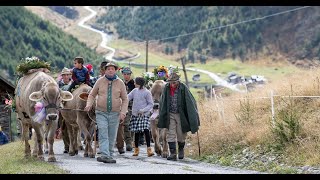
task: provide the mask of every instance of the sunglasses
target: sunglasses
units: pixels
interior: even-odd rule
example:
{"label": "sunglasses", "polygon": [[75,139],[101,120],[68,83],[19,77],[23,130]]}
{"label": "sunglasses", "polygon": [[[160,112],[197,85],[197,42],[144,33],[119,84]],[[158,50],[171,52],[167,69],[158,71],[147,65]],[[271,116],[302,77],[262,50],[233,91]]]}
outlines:
{"label": "sunglasses", "polygon": [[123,73],[123,75],[132,75],[128,73],[127,73]]}

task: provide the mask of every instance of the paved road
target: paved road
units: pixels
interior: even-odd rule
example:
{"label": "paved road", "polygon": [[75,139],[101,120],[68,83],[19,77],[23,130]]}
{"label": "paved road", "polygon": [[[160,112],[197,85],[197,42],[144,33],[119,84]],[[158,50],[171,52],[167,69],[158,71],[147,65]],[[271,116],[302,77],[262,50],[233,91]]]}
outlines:
{"label": "paved road", "polygon": [[[68,171],[72,174],[256,174],[260,172],[243,170],[234,168],[227,167],[223,167],[193,160],[187,158],[183,160],[173,161],[169,161],[159,156],[147,157],[146,150],[146,145],[141,146],[141,152],[138,157],[132,157],[133,151],[124,153],[126,154],[119,155],[116,150],[115,157],[117,163],[113,164],[107,164],[97,161],[96,158],[84,158],[82,150],[78,155],[74,156],[70,156],[67,154],[63,154],[63,140],[55,140],[54,146],[54,150],[57,160],[54,164]],[[47,156],[44,157],[47,159]]]}

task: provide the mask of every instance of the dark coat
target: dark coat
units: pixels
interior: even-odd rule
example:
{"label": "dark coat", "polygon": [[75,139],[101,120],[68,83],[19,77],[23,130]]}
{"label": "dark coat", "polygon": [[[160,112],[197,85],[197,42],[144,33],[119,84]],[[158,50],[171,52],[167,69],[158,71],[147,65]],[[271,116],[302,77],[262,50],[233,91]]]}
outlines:
{"label": "dark coat", "polygon": [[[193,96],[186,85],[184,83],[180,82],[178,89],[178,105],[180,116],[182,132],[185,133],[191,131],[192,133],[193,134],[198,131],[200,124],[199,116],[196,102]],[[170,116],[169,115],[170,99],[169,101],[170,92],[170,88],[169,83],[167,83],[164,88],[163,92],[160,99],[160,103],[159,116],[158,127],[161,128],[165,128],[169,129]]]}

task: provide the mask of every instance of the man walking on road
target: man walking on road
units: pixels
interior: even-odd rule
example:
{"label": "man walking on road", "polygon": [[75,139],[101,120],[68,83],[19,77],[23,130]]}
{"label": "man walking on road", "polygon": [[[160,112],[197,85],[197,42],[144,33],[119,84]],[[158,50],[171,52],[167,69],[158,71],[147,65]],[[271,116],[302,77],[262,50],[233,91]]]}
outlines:
{"label": "man walking on road", "polygon": [[199,128],[200,124],[196,101],[186,85],[180,81],[180,76],[176,72],[172,72],[167,80],[169,82],[165,85],[160,101],[160,105],[158,127],[168,129],[167,139],[170,151],[170,156],[166,159],[177,161],[177,153],[176,144],[178,140],[179,156],[178,154],[179,159],[184,159],[184,149],[187,132],[191,131],[193,134],[197,132]]}
{"label": "man walking on road", "polygon": [[[92,107],[95,100],[96,102],[96,121],[98,126],[99,134],[99,145],[101,156],[97,158],[97,161],[107,163],[116,163],[116,160],[111,156],[113,156],[116,137],[119,124],[123,123],[126,116],[128,104],[128,99],[126,89],[124,84],[122,80],[116,75],[116,71],[118,68],[118,66],[112,63],[108,63],[105,67],[105,76],[99,78],[95,84],[89,95],[88,100],[86,106],[84,110],[89,111]],[[94,99],[97,97],[97,100]]]}

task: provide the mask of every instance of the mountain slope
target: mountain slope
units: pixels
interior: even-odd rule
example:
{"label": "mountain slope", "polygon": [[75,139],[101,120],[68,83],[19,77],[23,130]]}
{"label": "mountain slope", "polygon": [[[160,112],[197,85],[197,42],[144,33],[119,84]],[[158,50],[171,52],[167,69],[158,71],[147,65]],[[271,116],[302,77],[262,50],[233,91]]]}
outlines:
{"label": "mountain slope", "polygon": [[[162,42],[169,42],[173,43],[177,46],[176,51],[187,48],[192,52],[221,58],[232,57],[240,57],[241,59],[252,58],[256,58],[260,52],[267,55],[280,53],[289,58],[296,59],[310,59],[319,58],[320,54],[320,25],[318,22],[320,18],[320,14],[319,7],[310,7],[308,8],[271,17],[260,20],[250,21],[246,23],[229,26],[225,28],[217,29],[180,37],[163,40]],[[139,39],[160,39],[199,31],[232,24],[239,22],[266,16],[276,13],[298,8],[299,7],[263,6],[256,7],[248,6],[226,7],[222,6],[214,7],[191,6],[187,7],[181,6],[166,6],[156,7],[150,6],[146,7],[142,6],[136,7],[108,7],[107,13],[96,22],[99,24],[114,24],[118,34],[123,38],[136,40]]]}
{"label": "mountain slope", "polygon": [[0,7],[0,32],[3,36],[0,36],[0,68],[7,70],[7,73],[3,73],[12,80],[14,79],[15,69],[21,58],[36,56],[43,60],[50,61],[53,71],[59,71],[64,67],[73,67],[73,58],[77,56],[83,56],[85,59],[85,63],[89,62],[97,66],[103,58],[95,53],[94,50],[89,49],[85,44],[80,42],[75,38],[62,32],[60,29],[46,21],[41,20],[40,18],[28,11],[23,7]]}

